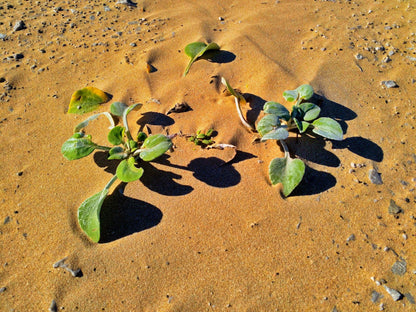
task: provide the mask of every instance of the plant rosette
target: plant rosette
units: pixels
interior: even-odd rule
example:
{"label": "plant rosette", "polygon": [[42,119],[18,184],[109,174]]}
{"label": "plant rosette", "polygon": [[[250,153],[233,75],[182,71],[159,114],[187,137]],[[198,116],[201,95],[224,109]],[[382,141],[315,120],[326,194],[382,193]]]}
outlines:
{"label": "plant rosette", "polygon": [[[74,133],[62,146],[61,151],[64,157],[69,160],[76,160],[87,156],[96,150],[103,150],[108,152],[108,160],[119,160],[115,175],[104,188],[103,190],[85,200],[78,209],[78,220],[81,228],[93,242],[98,242],[100,238],[100,210],[112,184],[118,179],[126,183],[135,181],[141,178],[144,172],[140,165],[141,161],[149,162],[161,156],[173,146],[170,138],[162,134],[158,134],[147,136],[144,132],[139,132],[135,139],[131,134],[127,120],[127,116],[131,111],[139,109],[142,105],[136,104],[129,106],[120,102],[114,102],[110,108],[111,114],[107,112],[96,114],[77,125],[74,129]],[[112,146],[104,146],[94,143],[91,136],[81,131],[93,120],[102,115],[104,115],[109,119],[111,126],[107,137],[108,141]],[[121,117],[123,125],[115,125],[112,115]]]}
{"label": "plant rosette", "polygon": [[316,134],[325,138],[339,141],[343,140],[343,131],[339,123],[334,119],[327,117],[319,117],[321,110],[319,106],[308,101],[314,94],[313,88],[309,85],[304,84],[294,90],[284,91],[283,96],[287,101],[294,103],[291,113],[286,107],[279,103],[275,102],[265,102],[263,109],[265,116],[258,123],[256,128],[261,137],[261,141],[272,140],[279,141],[285,152],[284,158],[276,158],[272,160],[269,166],[269,175],[272,185],[282,183],[283,187],[283,194],[285,197],[289,196],[302,180],[305,172],[305,165],[302,160],[291,158],[288,148],[285,141],[289,136],[289,131],[295,131],[301,134],[311,131]]}

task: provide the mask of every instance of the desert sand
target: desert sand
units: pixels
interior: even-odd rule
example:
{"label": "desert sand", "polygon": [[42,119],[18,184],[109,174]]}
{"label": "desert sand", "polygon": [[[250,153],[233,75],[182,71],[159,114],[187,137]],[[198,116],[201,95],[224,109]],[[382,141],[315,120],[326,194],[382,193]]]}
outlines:
{"label": "desert sand", "polygon": [[[0,311],[267,311],[414,311],[416,295],[415,156],[416,44],[415,26],[416,6],[413,1],[358,0],[204,1],[134,1],[136,5],[96,1],[0,1],[0,140],[2,145],[0,191]],[[117,181],[102,209],[102,240],[94,245],[77,225],[77,208],[88,197],[101,190],[112,177],[117,163],[108,161],[102,151],[77,161],[67,161],[61,154],[61,145],[71,136],[73,127],[88,116],[66,114],[72,92],[91,85],[112,95],[111,101],[101,105],[99,111],[107,111],[112,101],[122,101],[127,104],[144,103],[141,110],[128,115],[135,132],[146,124],[153,133],[190,134],[213,127],[218,133],[215,142],[235,145],[237,150],[205,150],[178,136],[173,141],[176,148],[166,156],[144,166],[143,179],[125,185]],[[344,129],[344,141],[335,142],[291,134],[287,142],[293,155],[307,162],[307,173],[293,195],[283,199],[280,186],[271,186],[266,170],[271,159],[283,155],[281,146],[271,141],[253,144],[258,135],[247,131],[239,122],[233,98],[216,85],[216,77],[225,77],[250,103],[242,109],[253,125],[260,120],[265,101],[276,101],[290,107],[281,94],[302,84],[311,84],[322,113],[339,121]],[[186,77],[181,76],[188,62],[183,47],[194,41],[215,42],[221,47],[221,57],[195,61]],[[97,142],[105,143],[109,122],[103,117],[87,127]],[[188,103],[192,111],[166,114],[176,103]],[[372,184],[368,175],[371,168],[380,172],[383,184]],[[74,278],[66,268],[52,266],[63,257],[68,268],[81,271]],[[388,212],[392,199],[401,212]],[[398,86],[389,89],[382,81],[394,81]],[[391,289],[400,293],[399,297],[390,296]],[[147,63],[156,69],[149,74]]]}

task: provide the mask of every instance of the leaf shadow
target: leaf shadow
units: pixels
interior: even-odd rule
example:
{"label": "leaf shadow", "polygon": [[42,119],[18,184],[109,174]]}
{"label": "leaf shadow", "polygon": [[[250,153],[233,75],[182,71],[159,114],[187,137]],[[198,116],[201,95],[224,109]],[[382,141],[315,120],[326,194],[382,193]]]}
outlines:
{"label": "leaf shadow", "polygon": [[252,154],[240,151],[237,150],[235,157],[231,161],[227,162],[217,157],[200,157],[192,160],[187,166],[183,166],[172,164],[169,160],[169,155],[164,155],[156,160],[157,162],[164,165],[189,171],[192,171],[195,178],[213,187],[225,188],[237,185],[241,180],[241,175],[232,165],[251,158],[257,157]]}
{"label": "leaf shadow", "polygon": [[94,161],[99,167],[104,169],[104,171],[113,174],[117,173],[116,172],[117,167],[120,162],[120,160],[108,160],[108,152],[102,151],[98,151],[94,153],[93,157]]}
{"label": "leaf shadow", "polygon": [[146,112],[141,115],[143,116],[139,118],[136,123],[141,126],[140,127],[140,131],[142,131],[145,126],[145,125],[160,126],[165,127],[173,125],[176,122],[172,118],[164,114],[156,112]]}
{"label": "leaf shadow", "polygon": [[325,141],[321,136],[307,135],[305,134],[299,137],[291,137],[286,140],[289,146],[289,150],[294,152],[295,155],[301,158],[314,163],[331,167],[338,167],[340,164],[340,159],[336,155],[325,149]]}
{"label": "leaf shadow", "polygon": [[264,99],[256,95],[249,93],[245,93],[243,94],[242,94],[246,101],[248,102],[251,109],[247,111],[247,115],[246,113],[247,120],[250,124],[254,125],[260,114],[260,113],[263,109],[263,107],[266,102]]}
{"label": "leaf shadow", "polygon": [[163,216],[162,212],[156,207],[148,203],[132,198],[123,195],[122,192],[126,184],[122,182],[114,191],[113,193],[106,198],[101,209],[100,218],[101,235],[99,243],[108,243],[130,235],[139,232],[149,229],[159,224]]}
{"label": "leaf shadow", "polygon": [[334,141],[332,144],[334,149],[342,149],[346,148],[352,152],[364,158],[372,160],[377,162],[381,162],[384,157],[384,153],[381,147],[375,143],[369,140],[362,137],[352,137],[344,139],[343,141]]}
{"label": "leaf shadow", "polygon": [[229,63],[235,60],[236,56],[234,53],[224,50],[208,50],[200,57],[197,59],[204,59],[214,63]]}
{"label": "leaf shadow", "polygon": [[291,197],[295,196],[314,195],[321,193],[328,190],[336,185],[336,178],[332,175],[326,172],[316,170],[308,166],[305,166],[305,173],[303,178],[301,182],[294,190],[290,195]]}
{"label": "leaf shadow", "polygon": [[143,169],[145,173],[143,175],[140,180],[143,184],[145,186],[149,189],[160,194],[168,196],[180,196],[188,194],[193,191],[193,187],[188,185],[184,185],[177,182],[174,180],[180,180],[182,176],[169,171],[165,171],[161,169],[154,167],[152,163],[143,161],[140,164]]}

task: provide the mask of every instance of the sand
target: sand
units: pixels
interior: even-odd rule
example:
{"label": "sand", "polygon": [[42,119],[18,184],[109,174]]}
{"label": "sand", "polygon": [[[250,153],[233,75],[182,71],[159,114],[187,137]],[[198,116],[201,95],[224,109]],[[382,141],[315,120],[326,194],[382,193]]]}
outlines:
{"label": "sand", "polygon": [[[411,1],[312,1],[302,0],[260,1],[138,1],[136,6],[98,1],[0,1],[0,140],[2,145],[0,191],[0,311],[46,311],[55,299],[58,311],[379,311],[414,311],[416,274],[415,223],[415,127],[416,70],[415,4]],[[77,209],[83,200],[101,190],[111,178],[116,166],[101,153],[76,161],[68,161],[61,156],[61,144],[70,137],[74,126],[87,117],[66,114],[72,92],[91,85],[112,95],[112,101],[144,104],[142,109],[129,115],[134,132],[146,123],[153,132],[190,134],[213,127],[218,133],[215,142],[235,145],[237,152],[202,149],[177,136],[173,153],[145,166],[143,179],[124,186],[117,181],[102,209],[102,242],[95,244],[89,241],[77,224]],[[345,133],[342,143],[292,136],[287,141],[290,151],[308,164],[305,178],[289,199],[280,196],[280,186],[272,187],[266,171],[269,161],[284,154],[275,142],[252,144],[257,135],[246,130],[240,123],[232,97],[217,89],[214,76],[225,77],[250,103],[242,109],[251,123],[258,123],[264,101],[277,101],[290,108],[281,93],[305,83],[312,84],[323,113],[341,122]],[[216,42],[221,46],[221,59],[195,61],[187,77],[182,76],[188,60],[183,48],[193,41]],[[86,129],[98,142],[105,143],[108,121],[103,117]],[[73,277],[65,268],[52,266],[64,257],[67,268],[82,270],[82,277]],[[177,103],[186,102],[193,110],[165,115]],[[367,173],[374,168],[381,173],[382,185],[372,184]],[[391,270],[396,261],[406,262],[406,271],[402,276]],[[403,211],[394,216],[387,211],[392,199]],[[403,296],[395,302],[383,286],[399,291]],[[381,81],[394,80],[399,87],[387,88]],[[13,30],[18,20],[24,21],[25,29]],[[146,72],[148,62],[157,70],[151,73]],[[111,102],[101,105],[99,111],[107,111]]]}

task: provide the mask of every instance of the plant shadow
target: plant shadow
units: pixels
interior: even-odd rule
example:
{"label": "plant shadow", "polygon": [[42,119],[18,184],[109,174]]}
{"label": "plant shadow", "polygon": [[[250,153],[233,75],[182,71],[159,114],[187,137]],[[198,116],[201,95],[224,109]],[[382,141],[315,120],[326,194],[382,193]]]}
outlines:
{"label": "plant shadow", "polygon": [[224,50],[209,50],[203,54],[199,59],[203,59],[216,63],[229,63],[235,60],[236,56],[234,53]]}
{"label": "plant shadow", "polygon": [[122,192],[126,184],[122,182],[114,191],[113,193],[106,198],[101,209],[100,217],[101,237],[99,243],[108,243],[130,235],[139,232],[149,229],[159,224],[163,216],[162,212],[156,207],[148,203],[139,200],[124,196]]}
{"label": "plant shadow", "polygon": [[290,195],[291,197],[296,196],[313,195],[321,193],[335,186],[336,184],[336,178],[332,175],[326,172],[316,170],[308,166],[305,166],[305,173],[303,178],[301,182],[294,190]]}
{"label": "plant shadow", "polygon": [[158,126],[166,127],[169,126],[173,125],[175,123],[173,119],[170,117],[164,114],[156,112],[146,112],[141,115],[143,116],[139,118],[136,123],[141,126],[140,127],[140,131],[144,130],[145,125]]}
{"label": "plant shadow", "polygon": [[241,175],[232,165],[251,158],[257,157],[252,154],[240,151],[237,150],[235,157],[231,161],[227,162],[217,157],[201,157],[194,159],[186,166],[181,166],[173,164],[169,161],[169,155],[163,155],[162,157],[158,158],[156,162],[160,164],[193,172],[194,177],[210,186],[224,188],[237,185],[241,180]]}
{"label": "plant shadow", "polygon": [[260,113],[263,109],[263,107],[266,102],[264,99],[256,95],[249,93],[244,93],[243,96],[245,99],[249,104],[251,109],[246,112],[247,120],[250,124],[254,125],[260,114]]}
{"label": "plant shadow", "polygon": [[384,157],[383,149],[375,143],[367,139],[360,137],[351,137],[345,139],[342,141],[333,141],[332,144],[333,149],[342,149],[346,148],[352,152],[364,158],[372,160],[377,162],[381,162]]}
{"label": "plant shadow", "polygon": [[154,167],[152,163],[148,162],[141,162],[141,166],[144,170],[145,174],[141,177],[140,181],[149,189],[160,194],[168,196],[180,196],[188,194],[193,191],[193,187],[188,185],[183,185],[176,182],[175,180],[180,180],[183,176],[171,172],[162,170]]}

